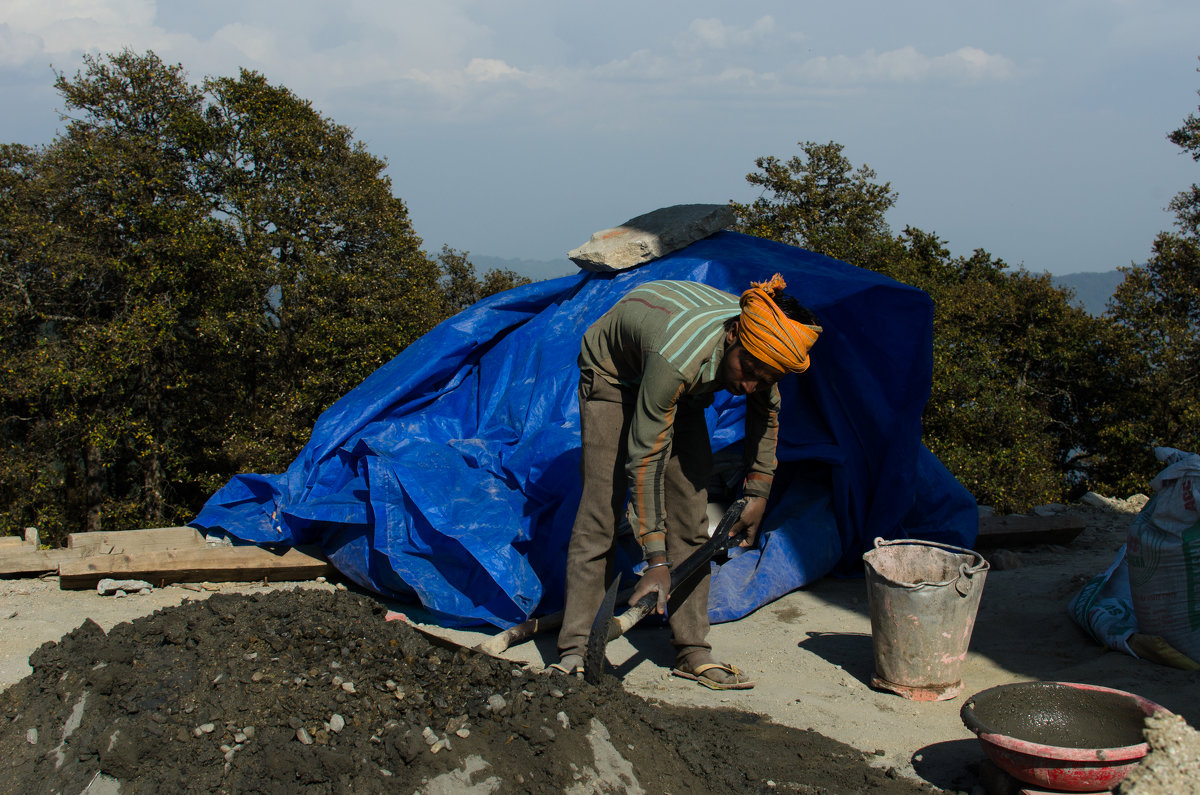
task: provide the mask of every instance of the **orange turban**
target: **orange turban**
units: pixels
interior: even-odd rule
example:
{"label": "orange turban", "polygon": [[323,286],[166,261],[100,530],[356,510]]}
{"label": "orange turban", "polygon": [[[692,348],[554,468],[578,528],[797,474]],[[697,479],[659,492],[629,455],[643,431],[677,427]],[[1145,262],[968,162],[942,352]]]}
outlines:
{"label": "orange turban", "polygon": [[740,300],[741,312],[739,328],[739,340],[748,352],[763,363],[783,372],[803,372],[808,369],[810,361],[808,353],[822,329],[818,326],[809,326],[795,321],[786,316],[772,299],[773,294],[787,286],[778,272],[768,282],[751,282],[751,288],[743,293]]}

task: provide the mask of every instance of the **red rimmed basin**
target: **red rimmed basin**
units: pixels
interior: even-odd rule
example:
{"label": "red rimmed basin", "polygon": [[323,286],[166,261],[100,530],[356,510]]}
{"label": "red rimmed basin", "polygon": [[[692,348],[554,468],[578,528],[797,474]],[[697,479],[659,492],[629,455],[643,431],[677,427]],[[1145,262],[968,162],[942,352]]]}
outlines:
{"label": "red rimmed basin", "polygon": [[1114,788],[1146,755],[1149,749],[1142,734],[1145,717],[1169,711],[1152,701],[1124,691],[1078,683],[1036,681],[997,686],[973,695],[959,711],[964,724],[978,736],[986,756],[1001,769],[1025,783],[1072,792],[1097,792]]}

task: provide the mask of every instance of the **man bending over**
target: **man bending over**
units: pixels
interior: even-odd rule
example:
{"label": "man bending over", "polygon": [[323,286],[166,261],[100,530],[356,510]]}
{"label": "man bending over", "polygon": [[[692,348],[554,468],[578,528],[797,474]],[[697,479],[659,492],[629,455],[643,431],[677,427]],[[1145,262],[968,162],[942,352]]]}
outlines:
{"label": "man bending over", "polygon": [[[565,613],[557,644],[561,660],[551,668],[568,673],[580,672],[590,627],[613,575],[616,533],[622,509],[636,534],[647,564],[629,604],[656,591],[658,613],[666,613],[671,569],[707,540],[706,490],[713,460],[704,411],[720,388],[746,397],[744,511],[730,535],[746,530],[745,548],[755,542],[775,471],[780,399],[776,382],[787,372],[803,372],[810,366],[808,353],[821,330],[814,315],[784,292],[784,280],[777,274],[767,282],[754,284],[739,297],[693,281],[652,281],[630,292],[585,332],[579,356],[583,491],[568,550]],[[715,661],[708,640],[708,568],[670,595],[669,622],[677,660],[673,673],[716,689],[744,689],[754,686],[735,666]]]}

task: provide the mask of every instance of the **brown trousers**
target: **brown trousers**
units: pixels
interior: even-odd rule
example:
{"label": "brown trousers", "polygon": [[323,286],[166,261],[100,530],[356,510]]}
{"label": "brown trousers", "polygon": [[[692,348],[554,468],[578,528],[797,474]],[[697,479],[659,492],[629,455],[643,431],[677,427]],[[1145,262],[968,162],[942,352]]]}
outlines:
{"label": "brown trousers", "polygon": [[[615,387],[589,371],[582,371],[579,388],[582,447],[581,471],[583,490],[568,549],[565,612],[557,643],[560,657],[572,654],[584,655],[590,628],[613,576],[617,528],[627,500],[627,439],[637,399],[636,390]],[[703,408],[681,405],[676,409],[671,455],[665,474],[667,553],[673,565],[681,562],[695,549],[707,541],[706,486],[713,463]],[[712,649],[706,638],[709,630],[708,605],[710,577],[708,568],[672,594],[667,609],[677,660],[682,662],[691,652]]]}

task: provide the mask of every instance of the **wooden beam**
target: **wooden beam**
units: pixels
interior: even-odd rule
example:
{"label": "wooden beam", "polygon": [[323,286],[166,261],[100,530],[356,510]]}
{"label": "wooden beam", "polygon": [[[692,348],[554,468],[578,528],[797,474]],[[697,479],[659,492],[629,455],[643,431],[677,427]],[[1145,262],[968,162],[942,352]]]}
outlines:
{"label": "wooden beam", "polygon": [[254,581],[264,579],[279,581],[311,579],[332,573],[331,567],[317,547],[298,547],[279,552],[253,546],[208,547],[156,551],[147,553],[99,555],[62,563],[59,567],[60,589],[85,589],[94,587],[103,578],[146,580],[155,586],[180,582]]}
{"label": "wooden beam", "polygon": [[979,533],[976,543],[977,548],[994,548],[1043,544],[1066,545],[1075,539],[1087,525],[1085,520],[1077,516],[1063,515],[1042,516],[1013,514],[1001,516],[982,516],[979,521]]}
{"label": "wooden beam", "polygon": [[130,554],[160,550],[204,546],[206,542],[203,534],[197,529],[190,527],[170,527],[166,528],[144,529],[121,531],[103,531],[68,534],[67,547],[73,550],[78,550],[81,556],[100,554]]}
{"label": "wooden beam", "polygon": [[80,555],[76,551],[61,549],[37,550],[24,545],[10,546],[0,547],[0,578],[36,576],[57,571],[60,564],[67,561],[80,559]]}
{"label": "wooden beam", "polygon": [[42,550],[28,541],[16,536],[0,536],[0,578],[9,577],[34,576],[57,571],[59,565],[64,562],[81,559],[90,555],[111,554],[139,554],[145,552],[187,547],[205,547],[205,538],[194,528],[176,527],[148,530],[95,532],[69,534],[67,548]]}

